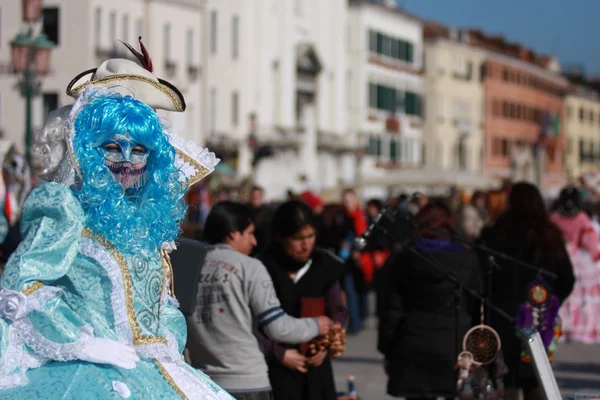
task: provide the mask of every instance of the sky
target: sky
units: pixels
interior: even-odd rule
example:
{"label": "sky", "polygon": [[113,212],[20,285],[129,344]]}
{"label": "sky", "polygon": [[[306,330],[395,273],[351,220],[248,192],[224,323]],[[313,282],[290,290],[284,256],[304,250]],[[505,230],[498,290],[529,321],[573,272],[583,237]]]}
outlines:
{"label": "sky", "polygon": [[573,66],[583,67],[586,74],[600,75],[600,0],[504,0],[397,0],[398,4],[406,10],[423,18],[435,20],[451,27],[464,28],[480,28],[488,34],[501,34],[511,41],[517,41],[538,52],[557,55],[562,68]]}

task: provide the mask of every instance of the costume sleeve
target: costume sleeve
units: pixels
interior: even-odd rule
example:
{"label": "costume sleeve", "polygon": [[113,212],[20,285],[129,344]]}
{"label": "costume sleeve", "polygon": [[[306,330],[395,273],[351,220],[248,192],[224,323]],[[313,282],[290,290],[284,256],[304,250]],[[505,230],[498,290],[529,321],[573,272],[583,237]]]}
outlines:
{"label": "costume sleeve", "polygon": [[[8,341],[8,348],[15,354],[25,357],[22,353],[23,345],[27,345],[27,351],[34,354],[38,361],[58,360],[63,361],[76,359],[87,338],[91,336],[93,332],[76,311],[78,300],[75,296],[66,296],[59,281],[69,270],[77,254],[83,226],[83,211],[79,202],[68,187],[54,183],[40,185],[34,189],[24,204],[22,221],[23,241],[9,260],[0,281],[0,312],[3,328],[2,339]],[[0,370],[7,353],[3,351],[0,357]]]}
{"label": "costume sleeve", "polygon": [[315,319],[311,318],[304,318],[300,319],[289,316],[282,308],[279,300],[277,297],[272,280],[265,266],[259,260],[254,260],[256,264],[247,270],[254,273],[247,278],[248,283],[247,290],[250,307],[259,324],[260,329],[270,338],[280,342],[292,344],[305,343],[317,336],[319,332],[319,328]]}

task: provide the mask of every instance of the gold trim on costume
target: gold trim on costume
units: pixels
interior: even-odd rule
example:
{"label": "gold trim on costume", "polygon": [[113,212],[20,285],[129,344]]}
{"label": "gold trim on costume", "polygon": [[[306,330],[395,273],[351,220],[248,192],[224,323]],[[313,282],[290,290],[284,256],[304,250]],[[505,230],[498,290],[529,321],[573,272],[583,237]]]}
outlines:
{"label": "gold trim on costume", "polygon": [[210,173],[210,170],[188,155],[182,151],[176,150],[177,154],[186,162],[194,166],[199,171],[196,174],[188,178],[188,186],[191,186],[199,181],[205,177]]}
{"label": "gold trim on costume", "polygon": [[164,250],[161,251],[163,268],[165,269],[165,275],[169,282],[169,286],[168,290],[170,296],[175,297],[174,288],[174,283],[173,268],[168,253]]}
{"label": "gold trim on costume", "polygon": [[22,293],[27,296],[30,295],[36,291],[44,286],[43,282],[37,281],[28,286],[22,290]]}
{"label": "gold trim on costume", "polygon": [[167,343],[166,339],[161,337],[144,335],[142,334],[138,323],[135,317],[133,302],[133,285],[132,280],[126,261],[122,255],[108,240],[85,227],[83,231],[83,236],[94,240],[107,249],[116,260],[120,267],[123,279],[123,283],[125,294],[125,299],[128,318],[133,338],[133,344]]}
{"label": "gold trim on costume", "polygon": [[163,376],[163,377],[169,384],[177,393],[178,395],[187,400],[187,397],[181,390],[170,375],[162,365],[157,359],[153,359],[160,372]]}
{"label": "gold trim on costume", "polygon": [[134,80],[144,82],[150,84],[165,94],[172,102],[176,110],[182,113],[184,110],[180,101],[174,93],[166,88],[165,86],[154,80],[144,76],[129,74],[118,74],[86,82],[70,90],[67,94],[73,97],[83,90],[89,85],[99,86],[101,84],[124,80]]}

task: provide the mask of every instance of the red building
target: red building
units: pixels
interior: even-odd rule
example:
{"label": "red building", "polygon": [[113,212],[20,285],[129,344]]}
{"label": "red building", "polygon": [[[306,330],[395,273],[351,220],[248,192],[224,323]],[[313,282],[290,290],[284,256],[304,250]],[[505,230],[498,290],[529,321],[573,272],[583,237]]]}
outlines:
{"label": "red building", "polygon": [[518,44],[508,43],[501,37],[485,36],[481,31],[470,31],[469,43],[486,50],[487,56],[483,69],[485,73],[483,80],[485,99],[485,122],[484,173],[492,178],[509,178],[511,174],[511,154],[519,142],[544,155],[541,184],[545,188],[557,187],[566,183],[565,160],[566,141],[564,127],[563,104],[569,82],[561,76],[557,62],[549,57],[540,56]]}

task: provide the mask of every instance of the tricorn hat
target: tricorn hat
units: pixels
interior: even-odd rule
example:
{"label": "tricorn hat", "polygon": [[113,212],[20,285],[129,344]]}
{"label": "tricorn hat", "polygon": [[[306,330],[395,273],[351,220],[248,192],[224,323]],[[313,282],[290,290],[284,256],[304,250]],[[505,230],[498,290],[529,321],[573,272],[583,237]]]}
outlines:
{"label": "tricorn hat", "polygon": [[185,111],[186,107],[184,98],[180,91],[173,85],[166,81],[157,77],[153,73],[153,64],[139,36],[139,41],[142,53],[135,50],[129,44],[123,43],[140,61],[142,65],[127,59],[115,58],[104,61],[99,67],[87,70],[77,75],[69,84],[66,91],[69,96],[76,98],[89,86],[101,88],[123,95],[129,95],[156,109],[179,112]]}

